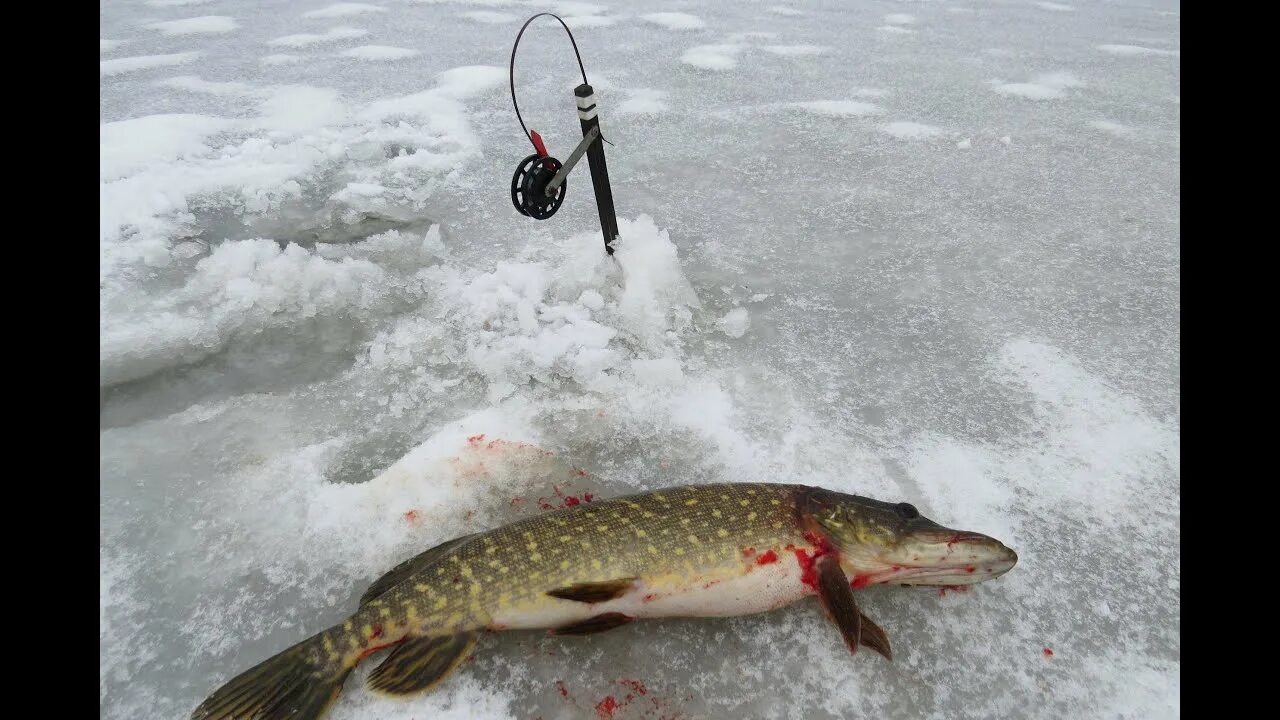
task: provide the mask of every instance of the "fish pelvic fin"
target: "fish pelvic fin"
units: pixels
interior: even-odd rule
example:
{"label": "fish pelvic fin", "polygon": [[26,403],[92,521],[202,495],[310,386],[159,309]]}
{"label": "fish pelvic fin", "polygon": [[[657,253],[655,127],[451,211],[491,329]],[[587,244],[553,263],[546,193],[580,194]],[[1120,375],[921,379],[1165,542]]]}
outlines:
{"label": "fish pelvic fin", "polygon": [[441,681],[469,656],[480,635],[475,630],[445,636],[411,638],[399,645],[372,671],[367,680],[368,688],[379,693],[396,696],[412,695],[428,691]]}
{"label": "fish pelvic fin", "polygon": [[322,717],[340,695],[344,682],[355,664],[327,652],[324,639],[336,630],[330,629],[304,641],[266,660],[235,677],[212,694],[192,712],[191,720],[238,720],[245,717],[260,720],[315,720]]}

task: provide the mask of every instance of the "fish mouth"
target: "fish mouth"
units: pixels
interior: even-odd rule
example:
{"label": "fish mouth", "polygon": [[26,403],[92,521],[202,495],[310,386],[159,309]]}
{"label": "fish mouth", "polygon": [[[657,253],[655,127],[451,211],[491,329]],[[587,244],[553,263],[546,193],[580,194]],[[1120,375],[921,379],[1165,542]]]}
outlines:
{"label": "fish mouth", "polygon": [[918,586],[951,586],[972,585],[1001,576],[1014,567],[1018,559],[1017,553],[996,539],[979,533],[955,532],[940,538],[931,539],[926,549],[913,556],[913,562],[894,564],[872,573],[858,574],[860,585],[887,584]]}

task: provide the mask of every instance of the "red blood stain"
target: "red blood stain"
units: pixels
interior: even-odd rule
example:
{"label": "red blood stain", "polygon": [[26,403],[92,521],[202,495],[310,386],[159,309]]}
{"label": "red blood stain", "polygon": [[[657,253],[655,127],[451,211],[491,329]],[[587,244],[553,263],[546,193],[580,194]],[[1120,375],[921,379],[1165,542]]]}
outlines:
{"label": "red blood stain", "polygon": [[615,710],[619,709],[620,706],[613,696],[609,695],[594,706],[597,713],[598,718],[607,719],[612,718]]}
{"label": "red blood stain", "polygon": [[851,582],[850,584],[853,589],[858,589],[863,588],[869,585],[873,576],[869,574],[857,574]]}
{"label": "red blood stain", "polygon": [[1044,647],[1042,652],[1043,652],[1044,657],[1048,658],[1053,656],[1054,654],[1053,650],[1047,647]]}
{"label": "red blood stain", "polygon": [[588,503],[593,502],[594,496],[592,493],[585,493],[583,496],[583,500]]}
{"label": "red blood stain", "polygon": [[622,679],[617,682],[630,688],[636,693],[640,695],[644,695],[647,694],[647,690],[643,683],[637,680]]}
{"label": "red blood stain", "polygon": [[585,477],[589,474],[583,469],[576,469],[576,474],[581,477]]}
{"label": "red blood stain", "polygon": [[556,509],[556,506],[554,506],[544,500],[540,498],[538,502],[539,507],[542,511]]}
{"label": "red blood stain", "polygon": [[657,598],[657,594],[649,594],[643,595],[642,602],[650,602]]}
{"label": "red blood stain", "polygon": [[567,689],[563,682],[564,681],[556,680],[555,683],[558,691],[562,697],[567,698],[569,694]]}
{"label": "red blood stain", "polygon": [[484,434],[477,434],[479,435],[474,435],[467,438],[468,442],[472,444],[476,444],[484,440],[485,436]]}
{"label": "red blood stain", "polygon": [[363,651],[357,660],[362,660],[388,647],[391,647],[399,644],[405,640],[403,638],[395,642],[374,646]]}
{"label": "red blood stain", "polygon": [[965,568],[967,573],[973,573],[977,570],[975,566],[969,566]]}
{"label": "red blood stain", "polygon": [[832,548],[825,538],[813,532],[805,531],[805,539],[813,546],[811,551],[801,548],[793,549],[802,570],[801,581],[816,590],[818,585],[818,574],[815,567],[817,559],[832,552]]}
{"label": "red blood stain", "polygon": [[756,560],[757,565],[764,565],[776,563],[779,558],[774,550],[770,549],[760,555]]}
{"label": "red blood stain", "polygon": [[416,522],[418,515],[416,510],[411,510],[404,513],[403,516],[407,522]]}
{"label": "red blood stain", "polygon": [[576,506],[580,504],[579,498],[572,496],[566,496],[564,499],[564,507],[572,507]]}
{"label": "red blood stain", "polygon": [[371,639],[376,639],[382,637],[384,631],[382,626],[379,624],[374,625],[372,630]]}

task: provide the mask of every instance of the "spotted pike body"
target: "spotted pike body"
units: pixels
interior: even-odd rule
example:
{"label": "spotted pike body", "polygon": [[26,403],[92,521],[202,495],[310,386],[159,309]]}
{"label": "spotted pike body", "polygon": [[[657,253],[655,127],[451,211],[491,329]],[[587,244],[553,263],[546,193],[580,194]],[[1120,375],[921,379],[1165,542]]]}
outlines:
{"label": "spotted pike body", "polygon": [[370,654],[393,645],[398,646],[369,677],[370,688],[399,696],[431,689],[467,656],[481,632],[545,628],[561,634],[585,634],[607,630],[641,618],[735,616],[773,610],[816,594],[854,652],[863,644],[891,658],[887,636],[857,609],[852,590],[876,583],[966,585],[1003,574],[1017,561],[1011,550],[986,535],[952,531],[922,517],[912,508],[799,485],[759,484],[716,484],[677,487],[554,511],[445,543],[397,566],[369,589],[354,616],[233,679],[197,709],[193,718],[319,718],[336,697],[349,670]]}

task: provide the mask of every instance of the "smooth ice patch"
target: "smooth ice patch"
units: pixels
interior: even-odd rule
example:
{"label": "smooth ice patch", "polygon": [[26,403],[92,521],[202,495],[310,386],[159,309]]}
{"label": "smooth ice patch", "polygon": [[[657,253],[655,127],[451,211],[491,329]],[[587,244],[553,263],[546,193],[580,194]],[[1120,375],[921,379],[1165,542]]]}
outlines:
{"label": "smooth ice patch", "polygon": [[1062,12],[1073,12],[1076,8],[1072,6],[1054,2],[1049,2],[1037,2],[1036,6],[1044,10]]}
{"label": "smooth ice patch", "polygon": [[202,16],[186,19],[148,23],[144,27],[158,31],[165,35],[180,35],[222,33],[230,32],[238,27],[234,18],[227,16]]}
{"label": "smooth ice patch", "polygon": [[349,49],[341,52],[339,56],[371,61],[389,61],[409,58],[422,54],[417,50],[397,47],[376,45],[367,45]]}
{"label": "smooth ice patch", "polygon": [[823,54],[829,51],[829,47],[823,46],[803,44],[797,45],[771,45],[761,46],[763,50],[772,54],[783,56],[809,56]]}
{"label": "smooth ice patch", "polygon": [[795,17],[805,15],[802,11],[786,6],[771,6],[767,9],[770,13],[782,16]]}
{"label": "smooth ice patch", "polygon": [[1032,100],[1042,100],[1059,99],[1065,97],[1065,89],[1083,87],[1084,83],[1069,72],[1054,72],[1038,75],[1024,83],[993,83],[993,90],[1000,94]]}
{"label": "smooth ice patch", "polygon": [[300,48],[317,44],[335,42],[363,37],[369,34],[365,29],[341,26],[330,29],[322,34],[305,33],[282,36],[268,41],[267,45]]}
{"label": "smooth ice patch", "polygon": [[273,54],[262,57],[259,61],[264,65],[270,66],[277,65],[283,65],[296,63],[305,59],[303,56],[279,53],[281,54]]}
{"label": "smooth ice patch", "polygon": [[233,97],[247,97],[262,94],[264,90],[245,83],[235,82],[218,82],[204,80],[194,75],[184,75],[157,81],[155,85],[200,94]]}
{"label": "smooth ice patch", "polygon": [[666,93],[662,91],[653,89],[638,88],[629,90],[627,99],[618,105],[617,112],[624,115],[645,115],[658,114],[667,110],[668,106],[665,101]]}
{"label": "smooth ice patch", "polygon": [[477,22],[489,24],[502,24],[515,22],[521,18],[514,14],[492,11],[470,11],[462,13],[462,17]]}
{"label": "smooth ice patch", "polygon": [[100,52],[105,53],[114,50],[127,42],[128,41],[116,40],[100,39]]}
{"label": "smooth ice patch", "polygon": [[613,26],[616,22],[615,18],[596,15],[574,15],[565,17],[563,19],[566,25],[573,29],[583,29]]}
{"label": "smooth ice patch", "polygon": [[872,103],[846,100],[842,101],[827,100],[796,103],[795,106],[813,114],[831,117],[859,117],[884,113],[884,109]]}
{"label": "smooth ice patch", "polygon": [[931,125],[909,121],[895,121],[882,126],[881,130],[885,133],[898,139],[909,140],[923,139],[937,136],[943,133],[941,129]]}
{"label": "smooth ice patch", "polygon": [[1093,120],[1088,123],[1089,127],[1120,137],[1127,137],[1134,134],[1134,130],[1130,127],[1117,122],[1106,120]]}
{"label": "smooth ice patch", "polygon": [[907,14],[896,13],[894,14],[889,14],[884,16],[883,21],[886,25],[907,25],[914,24],[916,19],[913,15]]}
{"label": "smooth ice patch", "polygon": [[661,12],[647,14],[639,16],[646,22],[664,27],[671,30],[694,30],[706,27],[705,21],[694,15],[678,12]]}
{"label": "smooth ice patch", "polygon": [[105,77],[144,70],[180,65],[188,63],[199,57],[200,53],[192,51],[171,54],[140,56],[129,57],[100,61],[100,75]]}
{"label": "smooth ice patch", "polygon": [[737,55],[742,51],[742,46],[730,44],[716,44],[699,46],[689,49],[681,55],[681,62],[687,65],[704,70],[723,71],[733,69],[737,64]]}
{"label": "smooth ice patch", "polygon": [[1122,44],[1104,44],[1096,46],[1098,49],[1108,54],[1126,57],[1151,56],[1180,56],[1180,51],[1159,49],[1141,46]]}
{"label": "smooth ice patch", "polygon": [[303,13],[302,18],[323,19],[345,17],[364,14],[386,12],[384,7],[363,3],[337,3],[323,8]]}
{"label": "smooth ice patch", "polygon": [[876,28],[877,31],[885,35],[894,36],[903,36],[912,34],[916,31],[899,25],[883,25]]}

